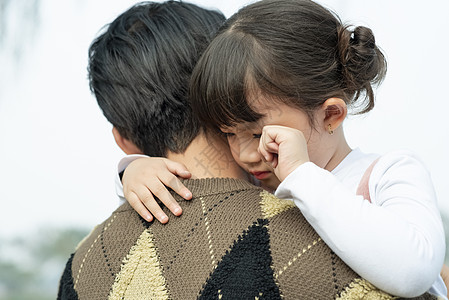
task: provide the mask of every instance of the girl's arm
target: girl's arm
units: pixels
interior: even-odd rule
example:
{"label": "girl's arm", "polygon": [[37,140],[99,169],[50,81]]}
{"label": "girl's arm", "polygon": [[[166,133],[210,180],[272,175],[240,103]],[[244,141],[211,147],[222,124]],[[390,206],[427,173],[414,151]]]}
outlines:
{"label": "girl's arm", "polygon": [[[293,199],[311,225],[335,253],[340,257],[356,272],[379,288],[394,295],[405,297],[419,296],[429,289],[437,278],[442,266],[445,252],[444,232],[436,201],[436,197],[429,174],[421,162],[409,153],[397,152],[381,157],[375,166],[370,176],[369,187],[372,203],[357,195],[342,184],[334,175],[310,162],[300,163],[298,167],[286,177],[276,191],[276,197]],[[276,168],[282,168],[283,162],[282,152],[289,153],[286,140],[275,136],[285,144],[275,152],[277,156]],[[269,148],[265,147],[261,150],[262,155]],[[279,169],[277,174],[284,174]],[[269,156],[268,161],[273,162]],[[268,142],[274,141],[268,138]]]}
{"label": "girl's arm", "polygon": [[119,197],[124,197],[137,212],[141,216],[149,222],[153,220],[153,215],[162,223],[168,222],[168,218],[154,198],[157,197],[174,215],[178,216],[182,214],[182,210],[178,203],[172,196],[167,187],[171,189],[186,200],[190,200],[192,196],[191,192],[183,185],[177,176],[189,179],[191,175],[184,165],[164,158],[160,158],[143,156],[128,156],[121,160],[119,164],[119,173],[123,170],[123,176],[120,181],[119,175],[116,179],[116,192]]}
{"label": "girl's arm", "polygon": [[433,188],[426,170],[415,158],[401,155],[393,155],[380,159],[374,168],[370,180],[371,203],[344,187],[335,176],[311,163],[306,163],[293,172],[278,188],[276,195],[281,198],[292,198],[307,219],[330,248],[360,275],[378,287],[392,294],[404,297],[418,296],[428,290],[439,274],[443,262],[445,249],[443,228],[437,207]]}

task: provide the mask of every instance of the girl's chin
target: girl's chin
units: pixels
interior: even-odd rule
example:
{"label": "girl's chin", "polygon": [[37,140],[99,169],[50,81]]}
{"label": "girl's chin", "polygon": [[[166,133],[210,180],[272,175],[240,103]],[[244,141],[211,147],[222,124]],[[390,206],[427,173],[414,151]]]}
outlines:
{"label": "girl's chin", "polygon": [[253,184],[261,187],[266,190],[270,192],[274,192],[277,188],[280,183],[280,182],[274,173],[270,171],[267,171],[268,175],[266,176],[262,176],[263,178],[259,179],[256,177],[262,177],[260,176],[256,176],[253,174],[249,173],[249,181]]}
{"label": "girl's chin", "polygon": [[279,186],[280,182],[276,176],[275,177],[274,173],[271,173],[270,176],[263,180],[260,180],[261,184],[261,187],[271,192],[274,192],[277,188]]}

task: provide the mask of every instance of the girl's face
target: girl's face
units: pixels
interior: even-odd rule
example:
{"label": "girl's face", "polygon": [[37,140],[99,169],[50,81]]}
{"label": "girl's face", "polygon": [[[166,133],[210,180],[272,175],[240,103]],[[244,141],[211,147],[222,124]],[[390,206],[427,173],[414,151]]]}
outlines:
{"label": "girl's face", "polygon": [[258,121],[257,123],[246,123],[231,127],[223,127],[221,130],[227,138],[231,151],[233,157],[240,167],[260,181],[263,187],[270,191],[274,191],[280,183],[280,182],[274,173],[272,167],[266,164],[262,161],[261,156],[257,150],[259,145],[259,141],[263,126],[260,126]]}
{"label": "girl's face", "polygon": [[233,156],[237,163],[245,170],[253,175],[268,189],[275,190],[280,183],[278,179],[275,175],[272,168],[263,161],[258,149],[260,136],[265,125],[278,125],[298,129],[303,133],[307,141],[307,146],[310,160],[320,167],[325,168],[332,156],[332,147],[327,144],[328,132],[318,124],[315,128],[311,128],[308,115],[302,111],[282,103],[275,103],[266,99],[258,99],[255,111],[264,115],[259,121],[251,123],[245,123],[230,127],[222,127],[221,130],[226,136]]}

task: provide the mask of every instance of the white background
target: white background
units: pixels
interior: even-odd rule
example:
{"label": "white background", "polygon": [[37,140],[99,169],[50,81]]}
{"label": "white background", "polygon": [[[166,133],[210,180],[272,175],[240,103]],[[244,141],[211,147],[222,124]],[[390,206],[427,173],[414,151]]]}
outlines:
{"label": "white background", "polygon": [[[0,50],[0,236],[10,237],[23,234],[32,229],[47,226],[78,226],[89,228],[105,219],[116,207],[118,202],[114,192],[113,178],[116,171],[116,164],[122,156],[112,137],[111,126],[103,116],[89,90],[86,72],[88,47],[103,25],[107,24],[136,1],[113,0],[75,1],[42,0],[37,24],[31,37],[21,34],[24,22],[20,14],[20,1],[14,2],[7,20],[9,25],[6,39]],[[408,148],[419,154],[432,173],[442,213],[449,216],[449,183],[447,179],[449,138],[449,100],[447,90],[449,83],[447,72],[449,68],[448,52],[449,46],[449,2],[442,0],[414,1],[399,1],[323,0],[319,2],[332,8],[339,14],[343,21],[372,28],[377,42],[386,54],[389,66],[387,77],[377,94],[377,104],[374,111],[363,117],[351,117],[346,123],[346,134],[351,147],[360,147],[363,151],[380,153],[399,148]],[[218,1],[205,0],[192,2],[208,7],[221,9],[228,17],[248,1]],[[12,47],[18,40],[23,47],[20,59],[16,59]]]}

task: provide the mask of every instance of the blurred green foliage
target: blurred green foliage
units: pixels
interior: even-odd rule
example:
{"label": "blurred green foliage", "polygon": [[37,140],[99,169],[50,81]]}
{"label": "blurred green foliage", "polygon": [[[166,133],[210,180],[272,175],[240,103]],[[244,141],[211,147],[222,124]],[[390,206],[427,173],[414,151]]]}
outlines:
{"label": "blurred green foliage", "polygon": [[59,280],[68,258],[74,251],[77,244],[87,235],[88,231],[84,229],[70,228],[61,229],[57,228],[45,228],[34,232],[30,232],[29,236],[18,237],[11,239],[0,239],[0,299],[9,300],[13,300],[17,299],[24,300],[32,299],[34,300],[55,299],[56,297]]}

